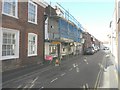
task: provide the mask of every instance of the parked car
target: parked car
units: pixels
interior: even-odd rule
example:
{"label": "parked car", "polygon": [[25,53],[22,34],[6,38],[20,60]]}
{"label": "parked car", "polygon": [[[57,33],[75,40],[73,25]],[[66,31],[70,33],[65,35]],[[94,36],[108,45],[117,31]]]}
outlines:
{"label": "parked car", "polygon": [[95,52],[93,47],[87,47],[89,48],[85,49],[84,53],[85,55],[88,54],[92,54],[93,56],[94,52]]}
{"label": "parked car", "polygon": [[104,47],[103,50],[109,50],[109,48],[108,47]]}
{"label": "parked car", "polygon": [[104,47],[103,49],[106,53],[110,53],[111,52],[109,48],[108,47]]}
{"label": "parked car", "polygon": [[94,47],[95,52],[99,51],[98,50],[97,46]]}
{"label": "parked car", "polygon": [[101,49],[99,48],[101,47],[97,46],[98,51]]}

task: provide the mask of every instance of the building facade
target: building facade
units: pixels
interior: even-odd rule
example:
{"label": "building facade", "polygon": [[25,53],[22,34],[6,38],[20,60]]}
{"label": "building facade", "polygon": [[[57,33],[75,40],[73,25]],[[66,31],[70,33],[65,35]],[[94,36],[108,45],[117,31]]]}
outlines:
{"label": "building facade", "polygon": [[84,42],[83,47],[83,51],[87,48],[92,46],[94,42],[93,43],[93,38],[91,38],[91,34],[87,33],[89,32],[84,32],[83,34]]}
{"label": "building facade", "polygon": [[45,7],[46,7],[45,3],[40,1],[34,0],[29,0],[25,2],[20,2],[20,0],[16,0],[10,1],[6,0],[2,0],[1,6],[2,8],[1,12],[2,14],[2,25],[0,31],[0,60],[2,60],[2,64],[3,72],[5,71],[23,67],[28,66],[30,66],[42,63],[43,62],[44,52],[44,31],[43,33],[44,27],[44,15]]}
{"label": "building facade", "polygon": [[[67,11],[63,11],[60,7],[57,6],[53,7],[49,5],[46,9],[46,15],[47,17],[45,23],[45,56],[48,55],[50,55],[54,57],[59,57],[61,59],[65,56],[69,55],[73,55],[80,54],[82,51],[82,45],[81,41],[82,37],[82,29],[75,24],[71,19],[70,21],[70,17],[69,17],[69,21],[67,16],[71,16],[67,14],[69,13]],[[67,15],[64,15],[65,14]]]}

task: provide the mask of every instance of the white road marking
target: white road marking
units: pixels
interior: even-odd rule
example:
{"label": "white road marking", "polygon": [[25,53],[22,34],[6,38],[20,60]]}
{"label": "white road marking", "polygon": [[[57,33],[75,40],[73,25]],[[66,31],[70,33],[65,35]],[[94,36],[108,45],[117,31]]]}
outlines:
{"label": "white road marking", "polygon": [[76,67],[75,63],[74,65],[73,63],[73,67]]}
{"label": "white road marking", "polygon": [[84,86],[83,84],[83,88],[86,88],[84,89],[89,88],[87,82]]}
{"label": "white road marking", "polygon": [[27,88],[28,86],[27,85],[23,88]]}
{"label": "white road marking", "polygon": [[40,88],[45,88],[43,86]]}
{"label": "white road marking", "polygon": [[85,85],[83,85],[83,88],[85,88]]}
{"label": "white road marking", "polygon": [[78,65],[79,64],[76,64],[76,68]]}
{"label": "white road marking", "polygon": [[16,88],[19,88],[23,85],[20,85]]}
{"label": "white road marking", "polygon": [[86,88],[89,88],[87,82],[86,84]]}
{"label": "white road marking", "polygon": [[104,68],[102,64],[100,63],[98,63],[98,64],[100,68]]}
{"label": "white road marking", "polygon": [[34,82],[30,87],[31,89],[34,85]]}
{"label": "white road marking", "polygon": [[88,62],[85,58],[84,61],[84,63],[85,61],[87,65],[88,63]]}
{"label": "white road marking", "polygon": [[39,78],[37,77],[32,81],[32,83],[36,83],[34,82]]}
{"label": "white road marking", "polygon": [[60,75],[63,76],[67,73],[63,73],[63,74]]}
{"label": "white road marking", "polygon": [[79,72],[79,68],[77,66],[76,71]]}
{"label": "white road marking", "polygon": [[51,83],[57,80],[59,78],[56,78],[54,79],[49,83]]}
{"label": "white road marking", "polygon": [[109,57],[111,55],[107,55],[104,57]]}
{"label": "white road marking", "polygon": [[88,60],[84,59],[85,62]]}
{"label": "white road marking", "polygon": [[70,68],[69,71],[70,71],[74,68]]}

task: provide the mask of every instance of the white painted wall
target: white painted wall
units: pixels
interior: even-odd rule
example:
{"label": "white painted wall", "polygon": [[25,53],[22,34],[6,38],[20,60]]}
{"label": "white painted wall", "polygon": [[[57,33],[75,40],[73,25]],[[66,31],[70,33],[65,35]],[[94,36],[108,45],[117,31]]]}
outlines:
{"label": "white painted wall", "polygon": [[49,39],[48,32],[48,17],[45,22],[45,39]]}
{"label": "white painted wall", "polygon": [[50,43],[46,42],[45,43],[45,50],[44,48],[45,52],[44,51],[45,55],[49,55],[49,47]]}

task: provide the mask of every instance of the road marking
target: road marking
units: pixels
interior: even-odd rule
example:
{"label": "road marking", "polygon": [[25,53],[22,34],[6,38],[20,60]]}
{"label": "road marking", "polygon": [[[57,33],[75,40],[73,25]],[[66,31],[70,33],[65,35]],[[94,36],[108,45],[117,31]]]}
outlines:
{"label": "road marking", "polygon": [[34,85],[34,82],[30,87],[31,89]]}
{"label": "road marking", "polygon": [[87,82],[84,86],[83,84],[83,88],[86,90],[88,87],[89,89]]}
{"label": "road marking", "polygon": [[75,69],[76,66],[74,62],[73,66]]}
{"label": "road marking", "polygon": [[98,63],[98,64],[100,68],[104,68],[102,64],[100,63]]}
{"label": "road marking", "polygon": [[85,88],[85,85],[83,85],[83,88]]}
{"label": "road marking", "polygon": [[40,88],[45,88],[43,86]]}
{"label": "road marking", "polygon": [[23,88],[27,88],[28,86],[27,85]]}
{"label": "road marking", "polygon": [[69,71],[70,71],[74,68],[70,68]]}
{"label": "road marking", "polygon": [[84,63],[85,61],[87,65],[88,63],[88,62],[85,58],[84,61]]}
{"label": "road marking", "polygon": [[94,88],[97,88],[98,81],[100,76],[101,71],[102,73],[101,68],[97,76],[97,77]]}
{"label": "road marking", "polygon": [[51,83],[57,80],[59,78],[56,78],[54,79],[49,83]]}
{"label": "road marking", "polygon": [[20,85],[16,88],[19,88],[23,85]]}
{"label": "road marking", "polygon": [[11,80],[5,82],[2,84],[6,84],[11,82],[15,82],[17,78],[17,82],[18,80],[21,81],[23,77],[27,77],[27,78],[32,76],[33,74],[37,75],[35,74],[39,74],[52,69],[55,67],[51,68],[49,68],[42,71],[38,73],[38,71],[39,71],[41,70],[37,70],[33,72],[26,74],[22,76],[20,76]]}
{"label": "road marking", "polygon": [[84,62],[87,62],[86,58],[85,60],[84,58]]}
{"label": "road marking", "polygon": [[36,83],[34,82],[39,78],[37,77],[32,81],[32,83]]}
{"label": "road marking", "polygon": [[76,67],[78,67],[78,64],[76,64]]}
{"label": "road marking", "polygon": [[63,73],[63,74],[60,75],[63,76],[67,73]]}
{"label": "road marking", "polygon": [[77,67],[76,66],[76,71],[79,72],[79,68]]}
{"label": "road marking", "polygon": [[87,83],[85,84],[86,88],[89,88]]}
{"label": "road marking", "polygon": [[105,57],[109,57],[110,55],[107,54]]}

